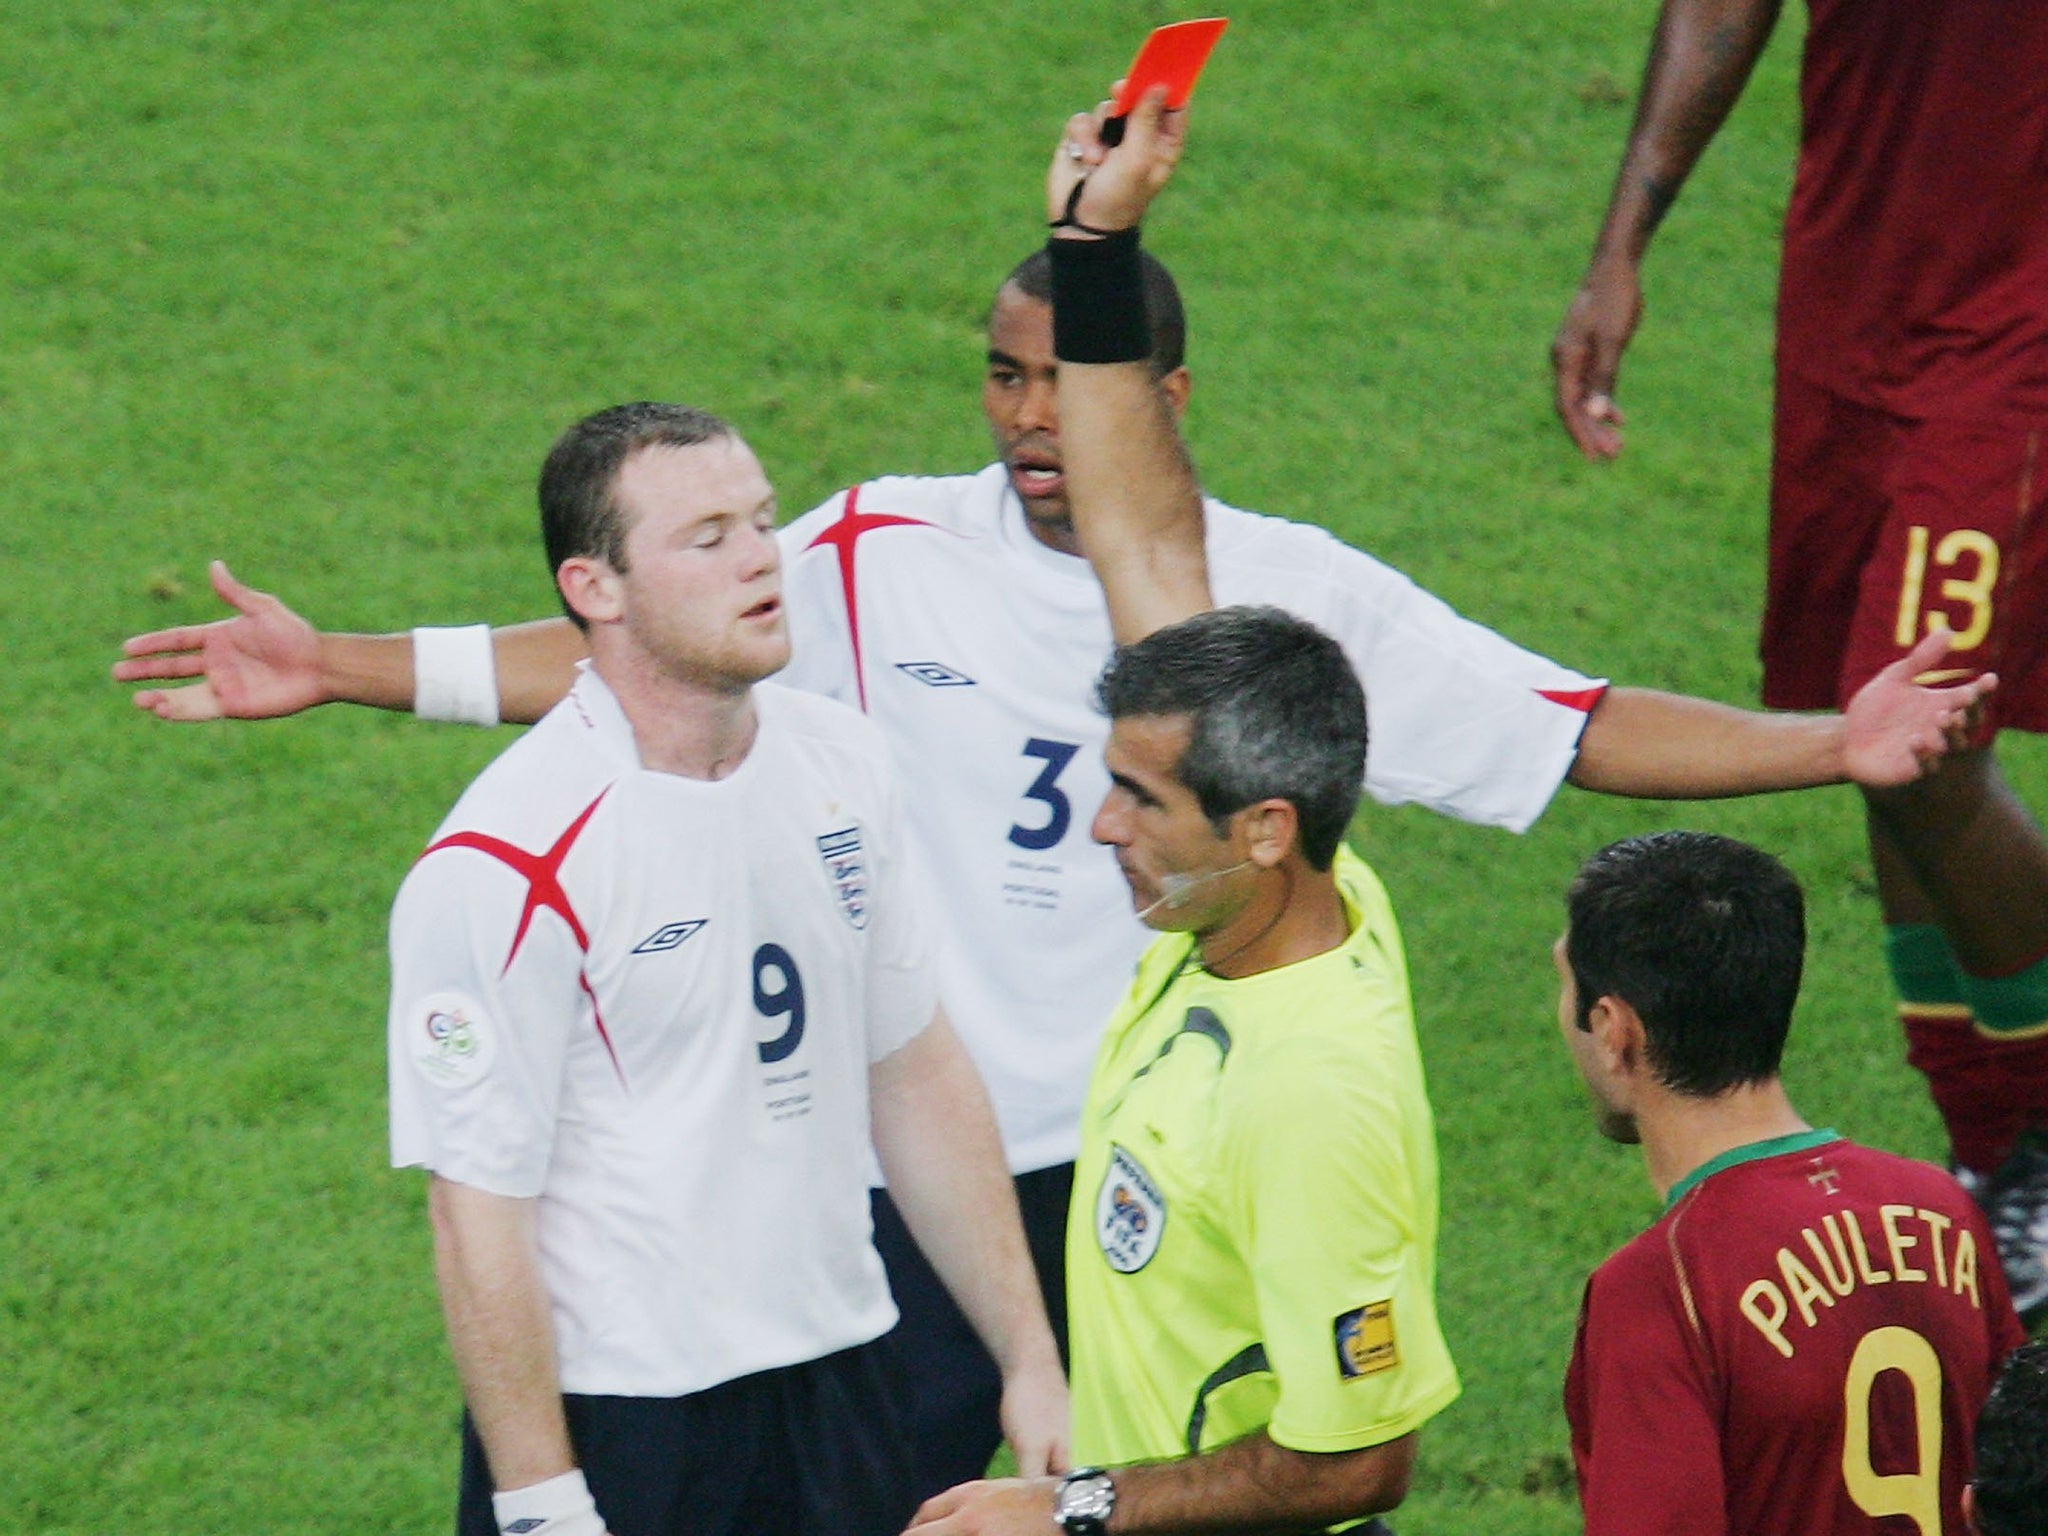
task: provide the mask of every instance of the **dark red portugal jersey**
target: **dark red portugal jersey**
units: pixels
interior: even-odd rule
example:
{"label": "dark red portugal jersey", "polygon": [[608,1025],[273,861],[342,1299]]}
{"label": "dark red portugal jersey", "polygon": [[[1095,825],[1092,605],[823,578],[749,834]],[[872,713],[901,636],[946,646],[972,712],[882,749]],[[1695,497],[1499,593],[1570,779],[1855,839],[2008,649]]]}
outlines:
{"label": "dark red portugal jersey", "polygon": [[1959,1497],[1969,1476],[1975,1419],[2003,1356],[2023,1340],[1983,1217],[1946,1172],[1815,1131],[1750,1145],[1710,1162],[1677,1187],[1662,1218],[1597,1269],[1587,1288],[1565,1394],[1588,1536],[1963,1536]]}
{"label": "dark red portugal jersey", "polygon": [[1779,312],[1779,366],[1850,398],[1903,416],[1981,419],[1988,413],[2048,408],[2048,5],[2036,0],[1811,0],[1802,74],[1803,141],[1786,226]]}

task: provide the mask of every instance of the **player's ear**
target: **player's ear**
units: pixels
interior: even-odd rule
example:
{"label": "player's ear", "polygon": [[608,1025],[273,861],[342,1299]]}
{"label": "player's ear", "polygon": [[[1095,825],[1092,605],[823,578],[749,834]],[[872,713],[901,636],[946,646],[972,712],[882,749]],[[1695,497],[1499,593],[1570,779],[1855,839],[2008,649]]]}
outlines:
{"label": "player's ear", "polygon": [[608,562],[596,557],[574,556],[563,561],[556,571],[557,586],[565,602],[590,625],[612,622],[624,615],[623,583]]}
{"label": "player's ear", "polygon": [[1166,396],[1176,421],[1184,415],[1190,395],[1192,383],[1188,369],[1181,365],[1160,378],[1157,385]]}
{"label": "player's ear", "polygon": [[1638,1013],[1625,999],[1609,994],[1600,997],[1588,1011],[1587,1022],[1596,1047],[1609,1071],[1619,1076],[1633,1077],[1647,1069],[1647,1040],[1645,1027]]}

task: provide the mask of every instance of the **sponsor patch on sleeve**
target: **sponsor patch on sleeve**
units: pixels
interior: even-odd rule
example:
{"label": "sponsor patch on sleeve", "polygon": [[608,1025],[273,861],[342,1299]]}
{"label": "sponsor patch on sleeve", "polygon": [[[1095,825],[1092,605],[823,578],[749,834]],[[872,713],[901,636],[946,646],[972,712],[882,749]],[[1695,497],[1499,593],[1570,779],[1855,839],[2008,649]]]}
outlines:
{"label": "sponsor patch on sleeve", "polygon": [[1346,1380],[1355,1380],[1396,1366],[1399,1362],[1391,1299],[1368,1304],[1339,1315],[1332,1325],[1339,1375]]}
{"label": "sponsor patch on sleeve", "polygon": [[429,1084],[442,1088],[464,1087],[478,1081],[488,1072],[496,1052],[495,1029],[480,1005],[464,994],[435,993],[412,1004],[405,1027],[408,1053],[415,1068]]}

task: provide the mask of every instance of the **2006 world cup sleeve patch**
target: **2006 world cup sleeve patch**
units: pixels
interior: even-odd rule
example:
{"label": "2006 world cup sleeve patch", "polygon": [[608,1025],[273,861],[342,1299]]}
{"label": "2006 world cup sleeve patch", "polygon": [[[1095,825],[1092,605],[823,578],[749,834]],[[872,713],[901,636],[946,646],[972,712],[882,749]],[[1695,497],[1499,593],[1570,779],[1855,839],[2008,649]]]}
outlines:
{"label": "2006 world cup sleeve patch", "polygon": [[1339,1315],[1334,1321],[1333,1334],[1339,1375],[1346,1380],[1354,1380],[1395,1367],[1399,1362],[1391,1299],[1368,1304]]}
{"label": "2006 world cup sleeve patch", "polygon": [[408,1055],[418,1073],[428,1083],[439,1088],[456,1088],[476,1083],[488,1072],[496,1054],[496,1028],[479,1004],[463,994],[442,991],[420,999],[409,1007],[403,1024]]}

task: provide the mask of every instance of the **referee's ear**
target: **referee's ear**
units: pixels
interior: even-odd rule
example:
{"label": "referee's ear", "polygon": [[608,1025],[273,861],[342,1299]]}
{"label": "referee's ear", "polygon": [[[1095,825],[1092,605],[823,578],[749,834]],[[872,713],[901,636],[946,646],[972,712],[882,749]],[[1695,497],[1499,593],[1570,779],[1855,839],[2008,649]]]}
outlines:
{"label": "referee's ear", "polygon": [[1237,832],[1243,839],[1244,859],[1261,868],[1276,868],[1299,849],[1299,814],[1292,802],[1282,798],[1271,798],[1240,809],[1232,818]]}
{"label": "referee's ear", "polygon": [[593,556],[572,556],[561,563],[556,572],[557,587],[565,603],[586,628],[592,625],[614,622],[624,615],[623,584],[616,571],[604,559]]}

